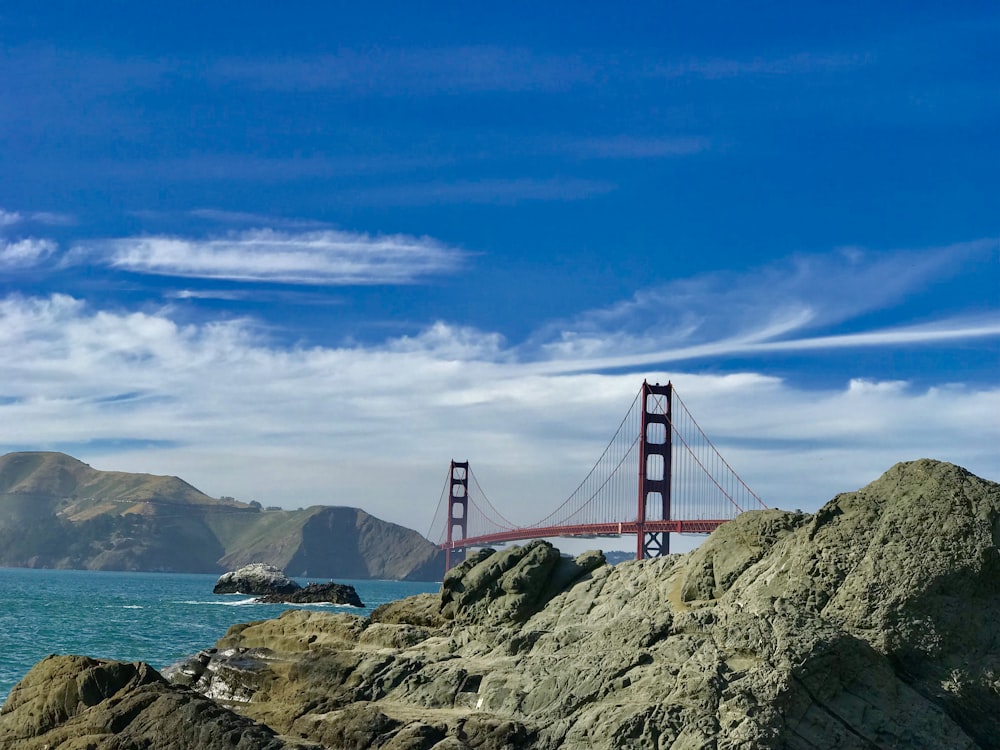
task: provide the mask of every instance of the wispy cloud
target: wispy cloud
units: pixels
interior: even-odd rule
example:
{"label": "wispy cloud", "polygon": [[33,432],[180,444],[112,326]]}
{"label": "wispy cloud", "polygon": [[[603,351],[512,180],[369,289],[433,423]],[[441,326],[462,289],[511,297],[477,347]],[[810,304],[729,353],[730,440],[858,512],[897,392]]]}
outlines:
{"label": "wispy cloud", "polygon": [[25,223],[55,226],[64,226],[74,223],[73,217],[67,214],[52,212],[42,212],[38,211],[28,212],[8,211],[0,208],[0,227],[7,227]]}
{"label": "wispy cloud", "polygon": [[237,301],[247,299],[249,295],[246,291],[228,290],[198,290],[184,289],[165,293],[164,296],[169,299],[186,300],[218,300]]}
{"label": "wispy cloud", "polygon": [[38,265],[54,254],[57,248],[56,244],[50,240],[44,239],[28,238],[10,242],[0,239],[0,270],[7,269],[20,269],[32,267]]}
{"label": "wispy cloud", "polygon": [[155,236],[117,239],[81,244],[71,251],[71,261],[96,260],[118,269],[137,273],[196,278],[312,285],[347,285],[408,284],[428,275],[453,272],[463,262],[464,252],[428,238],[399,235],[372,235],[330,230],[296,233],[271,230],[253,230],[215,238],[201,240],[170,236]]}
{"label": "wispy cloud", "polygon": [[53,226],[68,226],[74,224],[76,220],[72,215],[63,213],[44,211],[37,211],[26,214],[28,221],[44,225]]}
{"label": "wispy cloud", "polygon": [[[536,365],[536,371],[551,373],[583,372],[654,366],[749,355],[874,347],[886,348],[933,344],[1000,337],[1000,312],[992,317],[980,320],[937,321],[933,324],[880,329],[872,331],[824,336],[790,338],[778,341],[766,341],[773,329],[760,328],[751,336],[718,340],[640,353],[585,357],[577,359],[562,357]],[[779,329],[785,332],[795,331],[798,327],[795,320],[791,320]]]}
{"label": "wispy cloud", "polygon": [[[842,335],[824,336],[824,330],[872,311],[890,308],[908,295],[962,271],[967,263],[996,256],[1000,241],[992,238],[924,250],[875,253],[854,247],[823,255],[801,255],[741,274],[715,273],[677,280],[657,288],[641,290],[629,299],[603,309],[586,311],[574,319],[551,323],[540,330],[533,342],[553,361],[576,362],[585,370],[604,360],[607,366],[626,366],[743,353],[814,348],[853,341],[859,346],[869,341],[922,337],[926,340],[941,336],[942,327],[928,326],[845,339]],[[983,327],[978,324],[953,326],[957,339]]]}
{"label": "wispy cloud", "polygon": [[798,53],[780,57],[756,57],[748,59],[718,58],[693,59],[656,65],[652,70],[655,75],[671,78],[688,77],[699,77],[707,79],[719,79],[746,76],[771,76],[796,75],[853,70],[870,64],[873,60],[871,54],[819,53]]}
{"label": "wispy cloud", "polygon": [[[166,290],[162,293],[163,299],[182,301],[214,300],[227,301],[236,303],[245,302],[250,305],[271,304],[283,305],[292,304],[300,306],[322,307],[341,306],[347,304],[347,297],[331,294],[329,289],[322,288],[313,290],[299,287],[275,286],[267,288],[256,286],[251,289],[245,287],[238,289],[200,288],[194,289],[190,288]],[[403,327],[410,327],[410,324],[399,323]]]}

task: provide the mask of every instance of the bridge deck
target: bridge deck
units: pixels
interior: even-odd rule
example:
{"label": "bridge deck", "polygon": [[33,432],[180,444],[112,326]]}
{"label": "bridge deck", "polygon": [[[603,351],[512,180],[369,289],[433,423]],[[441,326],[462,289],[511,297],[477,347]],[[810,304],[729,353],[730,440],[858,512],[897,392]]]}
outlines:
{"label": "bridge deck", "polygon": [[[466,538],[443,543],[441,549],[458,549],[468,547],[488,546],[492,544],[549,537],[637,535],[640,531],[638,522],[633,521],[560,526],[522,528]],[[668,520],[646,521],[641,529],[645,532],[697,533],[705,534],[710,533],[730,519],[714,520]]]}

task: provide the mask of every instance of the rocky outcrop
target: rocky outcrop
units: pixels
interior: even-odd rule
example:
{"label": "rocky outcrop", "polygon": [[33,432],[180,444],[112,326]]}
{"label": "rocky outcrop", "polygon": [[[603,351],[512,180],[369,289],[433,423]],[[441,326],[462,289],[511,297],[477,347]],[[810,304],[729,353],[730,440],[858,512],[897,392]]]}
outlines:
{"label": "rocky outcrop", "polygon": [[231,629],[199,678],[199,690],[242,695],[238,710],[280,731],[336,747],[435,748],[873,748],[1000,748],[1000,648],[993,625],[1000,617],[1000,487],[943,462],[919,461],[898,465],[863,490],[838,496],[815,515],[769,511],[747,513],[716,531],[696,552],[609,567],[596,554],[566,559],[545,542],[476,554],[445,577],[439,597],[420,597],[379,608],[370,618],[291,611],[274,620]]}
{"label": "rocky outcrop", "polygon": [[298,583],[291,579],[282,570],[267,564],[258,562],[247,565],[235,571],[228,572],[219,577],[213,589],[214,594],[239,594],[259,596],[280,595],[290,595],[298,591],[302,588]]}
{"label": "rocky outcrop", "polygon": [[329,603],[363,608],[364,605],[353,586],[333,582],[319,583],[311,583],[303,587],[276,567],[263,563],[252,563],[234,571],[228,572],[220,576],[213,589],[214,594],[241,594],[258,597],[256,601],[263,603],[291,603],[295,604],[318,603]]}
{"label": "rocky outcrop", "polygon": [[328,603],[363,608],[364,604],[353,586],[331,582],[325,583],[311,583],[289,593],[275,593],[260,597],[256,600],[261,603],[291,603],[296,604],[319,603]]}
{"label": "rocky outcrop", "polygon": [[0,747],[21,750],[122,750],[136,748],[151,750],[174,750],[178,748],[197,748],[207,750],[320,750],[316,745],[277,737],[273,731],[231,711],[195,692],[169,683],[147,664],[103,661],[77,656],[51,656],[34,667],[12,690],[0,714]]}
{"label": "rocky outcrop", "polygon": [[554,748],[811,748],[1000,748],[1000,644],[994,630],[1000,614],[1000,487],[949,464],[924,460],[897,465],[864,489],[838,496],[814,515],[769,511],[747,513],[722,527],[692,554],[608,566],[597,552],[567,559],[544,541],[475,555],[447,575],[438,596],[425,595],[378,608],[369,618],[291,609],[276,619],[236,626],[211,649],[173,669],[171,678],[282,734],[329,747],[407,750]]}

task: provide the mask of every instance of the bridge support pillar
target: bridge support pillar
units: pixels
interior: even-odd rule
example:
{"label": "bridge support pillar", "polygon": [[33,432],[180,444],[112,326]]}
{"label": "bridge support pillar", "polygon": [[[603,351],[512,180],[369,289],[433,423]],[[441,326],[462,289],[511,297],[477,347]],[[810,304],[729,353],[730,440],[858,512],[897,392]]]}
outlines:
{"label": "bridge support pillar", "polygon": [[658,520],[671,520],[672,434],[672,383],[662,386],[658,384],[652,385],[644,381],[641,393],[641,435],[639,459],[639,470],[637,559],[669,555],[669,531],[646,532],[645,525],[650,515],[659,516]]}
{"label": "bridge support pillar", "polygon": [[[452,549],[453,542],[467,538],[468,509],[468,493],[469,461],[459,462],[452,460],[450,465],[449,478],[449,491],[448,514],[446,536],[446,573],[454,565],[465,560],[465,548]],[[460,532],[460,537],[456,535],[456,531]]]}

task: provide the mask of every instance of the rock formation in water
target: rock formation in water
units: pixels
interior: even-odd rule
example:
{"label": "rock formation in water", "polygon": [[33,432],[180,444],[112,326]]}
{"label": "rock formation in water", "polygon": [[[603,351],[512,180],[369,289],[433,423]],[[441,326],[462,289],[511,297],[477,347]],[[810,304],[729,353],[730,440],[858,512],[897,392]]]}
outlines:
{"label": "rock formation in water", "polygon": [[750,512],[723,526],[692,554],[607,566],[597,552],[569,560],[543,541],[474,556],[448,574],[439,595],[423,595],[380,607],[369,618],[295,610],[273,620],[234,626],[215,648],[171,670],[173,679],[280,733],[331,748],[421,749],[578,748],[1000,748],[1000,551],[1000,486],[949,464],[923,460],[897,465],[858,492],[839,495],[814,515],[773,511]]}
{"label": "rock formation in water", "polygon": [[219,577],[213,589],[214,594],[241,594],[258,596],[291,594],[303,588],[299,584],[290,578],[281,570],[265,563],[256,562],[244,566],[237,570],[228,572]]}
{"label": "rock formation in water", "polygon": [[319,583],[310,583],[304,587],[273,566],[262,563],[252,563],[234,571],[228,572],[220,576],[213,589],[214,594],[243,594],[259,597],[255,600],[261,603],[294,603],[298,604],[315,603],[328,603],[360,607],[365,607],[353,586],[333,582]]}
{"label": "rock formation in water", "polygon": [[351,606],[361,608],[365,606],[354,587],[350,585],[331,582],[324,583],[310,583],[290,593],[276,593],[259,597],[256,601],[260,603],[276,604],[280,603],[301,604],[309,604],[326,603]]}

